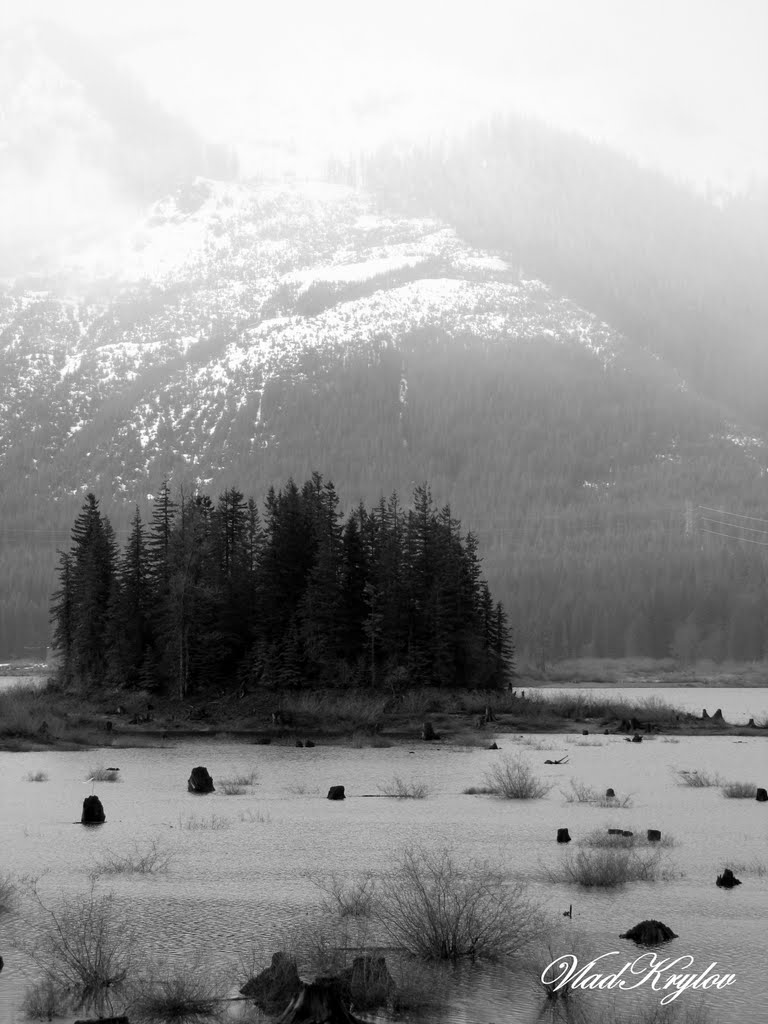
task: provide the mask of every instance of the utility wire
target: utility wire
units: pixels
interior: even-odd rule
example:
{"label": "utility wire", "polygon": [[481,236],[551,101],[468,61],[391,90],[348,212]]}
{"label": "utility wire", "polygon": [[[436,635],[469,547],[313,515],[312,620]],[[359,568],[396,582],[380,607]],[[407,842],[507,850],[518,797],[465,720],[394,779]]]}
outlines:
{"label": "utility wire", "polygon": [[730,529],[738,529],[742,531],[750,532],[764,535],[768,535],[768,530],[762,530],[755,528],[748,527],[704,516],[700,516],[700,520],[709,523],[721,525]]}
{"label": "utility wire", "polygon": [[749,538],[732,535],[706,529],[700,527],[700,532],[710,534],[724,538],[731,539],[742,542],[750,543],[762,546],[768,546],[768,541],[760,541]]}
{"label": "utility wire", "polygon": [[764,519],[760,518],[727,511],[728,510],[717,509],[699,505],[696,507],[704,511],[715,512],[722,515],[731,516],[760,522],[768,525],[768,519]]}

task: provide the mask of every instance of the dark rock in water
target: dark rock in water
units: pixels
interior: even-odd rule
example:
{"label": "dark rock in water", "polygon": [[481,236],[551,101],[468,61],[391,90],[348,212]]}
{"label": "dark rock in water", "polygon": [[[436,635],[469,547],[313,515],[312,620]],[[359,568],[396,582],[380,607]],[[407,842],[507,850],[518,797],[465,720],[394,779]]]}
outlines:
{"label": "dark rock in water", "polygon": [[254,1000],[258,1007],[268,1013],[273,1014],[282,1011],[301,989],[301,981],[299,977],[296,962],[286,953],[279,951],[273,954],[270,966],[251,979],[240,989],[240,993]]}
{"label": "dark rock in water", "polygon": [[656,945],[678,937],[668,926],[656,920],[645,920],[620,936],[642,945]]}
{"label": "dark rock in water", "polygon": [[647,831],[647,838],[649,842],[657,842],[661,840],[661,830],[649,829]]}
{"label": "dark rock in water", "polygon": [[615,798],[615,792],[613,788],[608,788],[605,793],[606,798]]}
{"label": "dark rock in water", "polygon": [[571,841],[568,828],[559,828],[557,832],[557,843],[567,843]]}
{"label": "dark rock in water", "polygon": [[318,977],[311,983],[301,983],[301,989],[274,1024],[365,1024],[361,1019],[353,1016],[343,1002],[343,982],[338,978]]}
{"label": "dark rock in water", "polygon": [[440,736],[435,731],[432,725],[428,720],[423,723],[421,738],[426,741],[440,740]]}
{"label": "dark rock in water", "polygon": [[487,748],[490,750],[497,750],[499,749],[498,745],[494,742]]}
{"label": "dark rock in water", "polygon": [[734,875],[731,869],[725,869],[722,875],[719,875],[716,880],[716,884],[718,887],[733,888],[734,886],[742,884]]}
{"label": "dark rock in water", "polygon": [[639,734],[636,733],[632,738],[632,742],[634,743],[638,743],[642,742],[643,737]]}
{"label": "dark rock in water", "polygon": [[210,793],[215,791],[213,780],[206,768],[201,766],[193,769],[190,777],[188,781],[188,791],[193,793],[202,794]]}
{"label": "dark rock in water", "polygon": [[352,966],[341,971],[339,975],[342,988],[342,998],[345,1004],[354,1005],[355,1009],[368,1009],[385,1005],[397,987],[388,970],[385,957],[359,956],[353,960]]}
{"label": "dark rock in water", "polygon": [[105,822],[105,812],[98,796],[90,795],[84,799],[81,820],[81,824],[100,824]]}
{"label": "dark rock in water", "polygon": [[305,749],[306,748],[313,748],[316,746],[315,745],[314,741],[308,740],[306,740],[304,744]]}
{"label": "dark rock in water", "polygon": [[764,802],[768,801],[768,791],[764,788],[758,787],[756,791],[756,800],[759,802]]}
{"label": "dark rock in water", "polygon": [[328,800],[345,800],[345,787],[341,785],[339,786],[334,786],[330,787],[327,797]]}

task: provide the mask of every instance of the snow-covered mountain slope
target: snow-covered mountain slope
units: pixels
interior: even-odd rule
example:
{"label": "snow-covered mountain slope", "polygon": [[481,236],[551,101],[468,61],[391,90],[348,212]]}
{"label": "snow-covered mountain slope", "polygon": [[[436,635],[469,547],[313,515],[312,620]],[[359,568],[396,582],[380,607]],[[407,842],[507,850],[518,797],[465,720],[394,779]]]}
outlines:
{"label": "snow-covered mountain slope", "polygon": [[[471,336],[475,345],[505,345],[542,338],[583,346],[603,364],[614,359],[625,343],[606,325],[507,263],[503,253],[484,253],[466,246],[451,229],[433,221],[390,217],[377,213],[371,200],[346,187],[309,183],[280,186],[237,185],[199,179],[158,203],[134,229],[77,253],[45,289],[8,288],[0,299],[0,466],[31,441],[37,466],[77,447],[79,435],[96,420],[110,427],[87,443],[87,452],[101,452],[126,487],[125,466],[130,464],[132,477],[147,475],[171,443],[177,453],[194,452],[194,462],[221,468],[223,446],[236,423],[239,440],[254,449],[268,445],[275,434],[260,400],[272,382],[307,380],[306,360],[347,358],[381,344],[398,347],[402,338],[419,331],[456,337]],[[94,483],[86,459],[74,467],[72,486],[90,486]],[[248,406],[250,423],[237,413]]]}

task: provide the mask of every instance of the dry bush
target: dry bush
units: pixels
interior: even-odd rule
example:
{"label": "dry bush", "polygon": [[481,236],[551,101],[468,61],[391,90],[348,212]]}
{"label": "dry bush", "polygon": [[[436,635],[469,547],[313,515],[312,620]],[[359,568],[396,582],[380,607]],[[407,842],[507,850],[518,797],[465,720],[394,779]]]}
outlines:
{"label": "dry bush", "polygon": [[28,772],[24,778],[28,782],[43,782],[48,781],[49,777],[45,771],[41,770]]}
{"label": "dry bush", "polygon": [[460,864],[448,849],[435,851],[409,846],[396,859],[395,870],[379,882],[374,916],[397,946],[424,960],[454,960],[466,957],[492,960],[519,953],[535,935],[540,923],[540,912],[527,896],[520,883],[510,883],[501,871],[484,862],[472,861]]}
{"label": "dry bush", "polygon": [[224,795],[231,796],[244,795],[246,792],[246,787],[229,780],[218,780],[217,785],[220,792]]}
{"label": "dry bush", "polygon": [[747,799],[755,799],[757,787],[753,783],[739,782],[727,782],[722,787],[723,796],[728,798]]}
{"label": "dry bush", "polygon": [[102,766],[98,766],[91,769],[86,780],[96,782],[120,782],[119,769],[106,768]]}
{"label": "dry bush", "polygon": [[768,875],[768,863],[759,860],[756,858],[748,862],[742,861],[727,861],[725,867],[730,869],[736,875],[752,875],[756,877],[763,877]]}
{"label": "dry bush", "polygon": [[681,783],[693,788],[702,788],[719,786],[723,786],[723,780],[718,774],[710,772],[706,770],[678,770],[676,773]]}
{"label": "dry bush", "polygon": [[259,810],[255,811],[250,809],[245,811],[241,811],[238,817],[240,822],[253,823],[266,823],[271,821],[271,816],[268,812],[264,812]]}
{"label": "dry bush", "polygon": [[385,796],[403,799],[407,798],[414,799],[423,799],[427,797],[430,791],[428,784],[421,782],[408,782],[395,775],[392,779],[385,783],[377,785],[379,790]]}
{"label": "dry bush", "polygon": [[91,869],[90,873],[94,878],[103,875],[136,873],[138,874],[157,874],[167,872],[173,855],[164,848],[161,842],[155,838],[143,847],[136,843],[131,851],[121,852],[107,850]]}
{"label": "dry bush", "polygon": [[537,799],[546,796],[552,788],[551,784],[546,783],[534,776],[531,766],[519,758],[512,757],[506,758],[492,766],[485,774],[486,786],[494,796],[505,799]]}
{"label": "dry bush", "polygon": [[225,990],[222,985],[214,981],[198,967],[191,968],[182,966],[168,969],[142,978],[129,1002],[130,1021],[139,1024],[206,1024],[226,1020]]}
{"label": "dry bush", "polygon": [[660,852],[641,853],[633,849],[609,848],[597,848],[584,851],[567,851],[564,858],[557,867],[546,872],[550,882],[577,884],[586,887],[600,887],[611,888],[620,887],[631,881],[654,881],[667,876],[662,864]]}
{"label": "dry bush", "polygon": [[185,819],[179,818],[179,826],[181,830],[188,831],[216,831],[228,829],[231,825],[231,819],[213,813],[209,818],[199,818],[193,815],[189,816]]}
{"label": "dry bush", "polygon": [[578,780],[571,778],[570,783],[570,790],[560,790],[567,803],[586,803],[592,806],[607,808],[627,808],[633,806],[632,796],[614,797],[609,797],[590,786]]}
{"label": "dry bush", "polygon": [[68,993],[60,988],[49,978],[43,978],[39,983],[27,987],[22,1004],[22,1009],[26,1017],[31,1020],[50,1021],[56,1017],[64,1017],[70,1008],[70,998]]}
{"label": "dry bush", "polygon": [[308,874],[310,881],[326,896],[325,907],[329,912],[337,913],[342,917],[365,917],[371,914],[375,894],[376,880],[372,873],[366,872],[353,881],[344,880],[334,873],[327,875]]}

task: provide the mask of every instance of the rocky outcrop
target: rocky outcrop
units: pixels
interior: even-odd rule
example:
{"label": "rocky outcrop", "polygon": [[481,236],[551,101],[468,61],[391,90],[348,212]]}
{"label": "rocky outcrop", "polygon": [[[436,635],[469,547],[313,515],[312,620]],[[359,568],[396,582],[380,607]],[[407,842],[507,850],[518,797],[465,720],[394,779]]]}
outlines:
{"label": "rocky outcrop", "polygon": [[193,769],[188,782],[188,791],[192,793],[203,794],[211,793],[215,791],[213,780],[206,768],[201,766]]}
{"label": "rocky outcrop", "polygon": [[275,1014],[284,1010],[291,1000],[293,1000],[303,986],[298,973],[296,962],[286,953],[279,951],[273,954],[270,966],[251,979],[240,989],[240,993],[252,999],[260,1009],[270,1014]]}
{"label": "rocky outcrop", "polygon": [[629,939],[641,945],[656,945],[678,937],[669,927],[657,920],[644,920],[619,937]]}
{"label": "rocky outcrop", "polygon": [[98,796],[90,795],[84,799],[81,818],[81,823],[88,825],[104,823],[106,819],[104,809]]}

